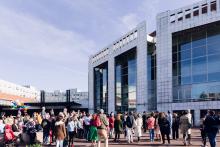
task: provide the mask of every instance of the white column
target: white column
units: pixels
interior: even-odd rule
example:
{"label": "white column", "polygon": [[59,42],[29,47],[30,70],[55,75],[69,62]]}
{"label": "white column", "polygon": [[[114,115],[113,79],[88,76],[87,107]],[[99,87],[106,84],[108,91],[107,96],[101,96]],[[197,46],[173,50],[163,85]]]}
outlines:
{"label": "white column", "polygon": [[[115,61],[113,56],[110,56],[108,62],[108,113],[116,111],[115,110]],[[112,51],[111,49],[110,51]]]}
{"label": "white column", "polygon": [[147,87],[147,41],[146,34],[147,36],[146,29],[146,23],[144,22],[138,25],[138,29],[137,31],[138,35],[137,40],[138,38],[137,53],[137,90],[136,88],[137,95],[136,93],[137,111],[140,112],[147,111],[148,109]]}
{"label": "white column", "polygon": [[195,110],[194,111],[194,126],[199,126],[200,124],[200,111],[201,110],[197,109]]}
{"label": "white column", "polygon": [[88,86],[89,92],[89,103],[88,105],[89,113],[94,113],[94,70],[91,62],[92,62],[90,58],[89,65],[89,70],[88,74],[89,72],[88,79],[88,84],[89,88]]}

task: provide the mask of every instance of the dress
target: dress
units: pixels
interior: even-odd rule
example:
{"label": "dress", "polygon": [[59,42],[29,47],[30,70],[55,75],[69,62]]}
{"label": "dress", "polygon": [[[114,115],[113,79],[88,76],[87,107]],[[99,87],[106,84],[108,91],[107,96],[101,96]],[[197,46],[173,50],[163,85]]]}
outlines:
{"label": "dress", "polygon": [[135,127],[135,134],[137,137],[141,137],[142,135],[142,129],[143,121],[141,117],[140,117],[136,119],[134,123]]}
{"label": "dress", "polygon": [[91,127],[90,126],[89,136],[89,140],[94,141],[98,141],[98,134],[97,127],[95,125],[95,121],[92,119],[90,123]]}

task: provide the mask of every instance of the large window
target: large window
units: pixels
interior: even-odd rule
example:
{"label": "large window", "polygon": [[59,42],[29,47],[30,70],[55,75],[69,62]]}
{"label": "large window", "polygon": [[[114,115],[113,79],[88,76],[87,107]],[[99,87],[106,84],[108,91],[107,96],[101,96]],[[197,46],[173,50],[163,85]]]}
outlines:
{"label": "large window", "polygon": [[148,110],[153,111],[157,110],[157,106],[156,91],[156,47],[154,43],[149,43],[148,41],[147,54],[148,54],[147,57],[147,75],[148,83],[147,87],[148,91]]}
{"label": "large window", "polygon": [[132,49],[120,55],[115,58],[115,77],[116,95],[115,94],[116,102],[116,109],[114,109],[118,112],[122,112],[136,109],[136,81],[137,77],[136,61],[136,49]]}
{"label": "large window", "polygon": [[96,110],[102,109],[106,112],[108,112],[108,67],[107,62],[94,68],[94,106],[96,112],[98,111]]}
{"label": "large window", "polygon": [[[173,96],[174,100],[184,100],[195,99],[200,100],[205,98],[208,99],[213,99],[213,95],[217,99],[220,92],[219,86],[220,84],[220,26],[220,22],[216,22],[214,23],[202,26],[179,32],[173,34],[172,43],[173,47],[172,48],[173,74]],[[207,84],[212,87],[213,84],[216,90],[214,94],[210,96],[210,92],[212,93],[211,89],[207,87]]]}

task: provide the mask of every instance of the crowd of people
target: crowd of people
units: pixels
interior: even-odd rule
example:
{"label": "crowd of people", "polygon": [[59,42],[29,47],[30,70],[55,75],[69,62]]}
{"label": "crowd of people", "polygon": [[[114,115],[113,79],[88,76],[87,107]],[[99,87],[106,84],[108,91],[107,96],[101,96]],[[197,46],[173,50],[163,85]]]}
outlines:
{"label": "crowd of people", "polygon": [[[85,139],[90,142],[92,146],[96,146],[100,147],[101,140],[104,140],[104,146],[108,147],[109,138],[115,142],[120,142],[122,138],[126,138],[128,145],[135,141],[140,143],[143,133],[149,132],[149,139],[145,138],[145,141],[153,142],[157,141],[163,144],[167,143],[171,145],[171,139],[175,140],[179,139],[180,133],[181,132],[184,145],[191,145],[191,129],[193,125],[193,119],[189,109],[185,111],[180,115],[168,111],[167,113],[163,112],[153,112],[149,113],[145,112],[141,113],[131,112],[133,111],[114,114],[113,112],[109,114],[105,114],[103,109],[100,109],[99,112],[91,114],[85,112],[75,111],[68,112],[66,108],[56,116],[53,110],[47,113],[43,106],[41,113],[33,113],[31,117],[28,113],[23,114],[19,111],[17,117],[1,115],[0,120],[0,134],[4,136],[4,140],[5,144],[13,143],[18,144],[22,143],[27,144],[37,144],[37,132],[43,132],[43,140],[42,144],[48,145],[52,144],[56,144],[57,147],[69,146],[69,147],[73,146],[75,138]],[[208,111],[207,114],[202,117],[200,126],[202,142],[202,146],[206,147],[206,139],[208,137],[211,147],[216,147],[216,137],[220,124],[220,117],[213,111]],[[16,133],[20,135],[15,135]]]}

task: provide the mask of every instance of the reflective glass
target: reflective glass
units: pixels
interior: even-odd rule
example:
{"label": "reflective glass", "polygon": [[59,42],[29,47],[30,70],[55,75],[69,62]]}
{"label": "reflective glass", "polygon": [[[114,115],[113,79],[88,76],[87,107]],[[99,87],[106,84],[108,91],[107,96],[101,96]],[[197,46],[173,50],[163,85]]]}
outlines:
{"label": "reflective glass", "polygon": [[193,58],[203,56],[207,55],[206,54],[206,46],[199,46],[201,47],[193,48],[193,50],[192,48]]}
{"label": "reflective glass", "polygon": [[179,52],[179,55],[180,59],[178,60],[184,60],[192,58],[191,57],[191,49],[189,50],[185,50],[181,52]]}
{"label": "reflective glass", "polygon": [[215,44],[208,44],[207,46],[208,54],[216,54],[220,53],[220,39],[219,41],[214,43]]}
{"label": "reflective glass", "polygon": [[187,60],[185,61],[181,61],[181,67],[180,65],[181,71],[181,75],[183,76],[187,76],[191,75],[191,60]]}
{"label": "reflective glass", "polygon": [[201,58],[196,58],[192,60],[192,74],[194,75],[205,74],[207,70],[206,71],[207,64],[206,57],[199,57]]}
{"label": "reflective glass", "polygon": [[212,55],[208,56],[208,73],[211,73],[220,72],[220,54],[215,54],[217,55]]}
{"label": "reflective glass", "polygon": [[191,84],[191,76],[183,77],[182,75],[181,79],[181,83],[182,85],[187,84]]}

